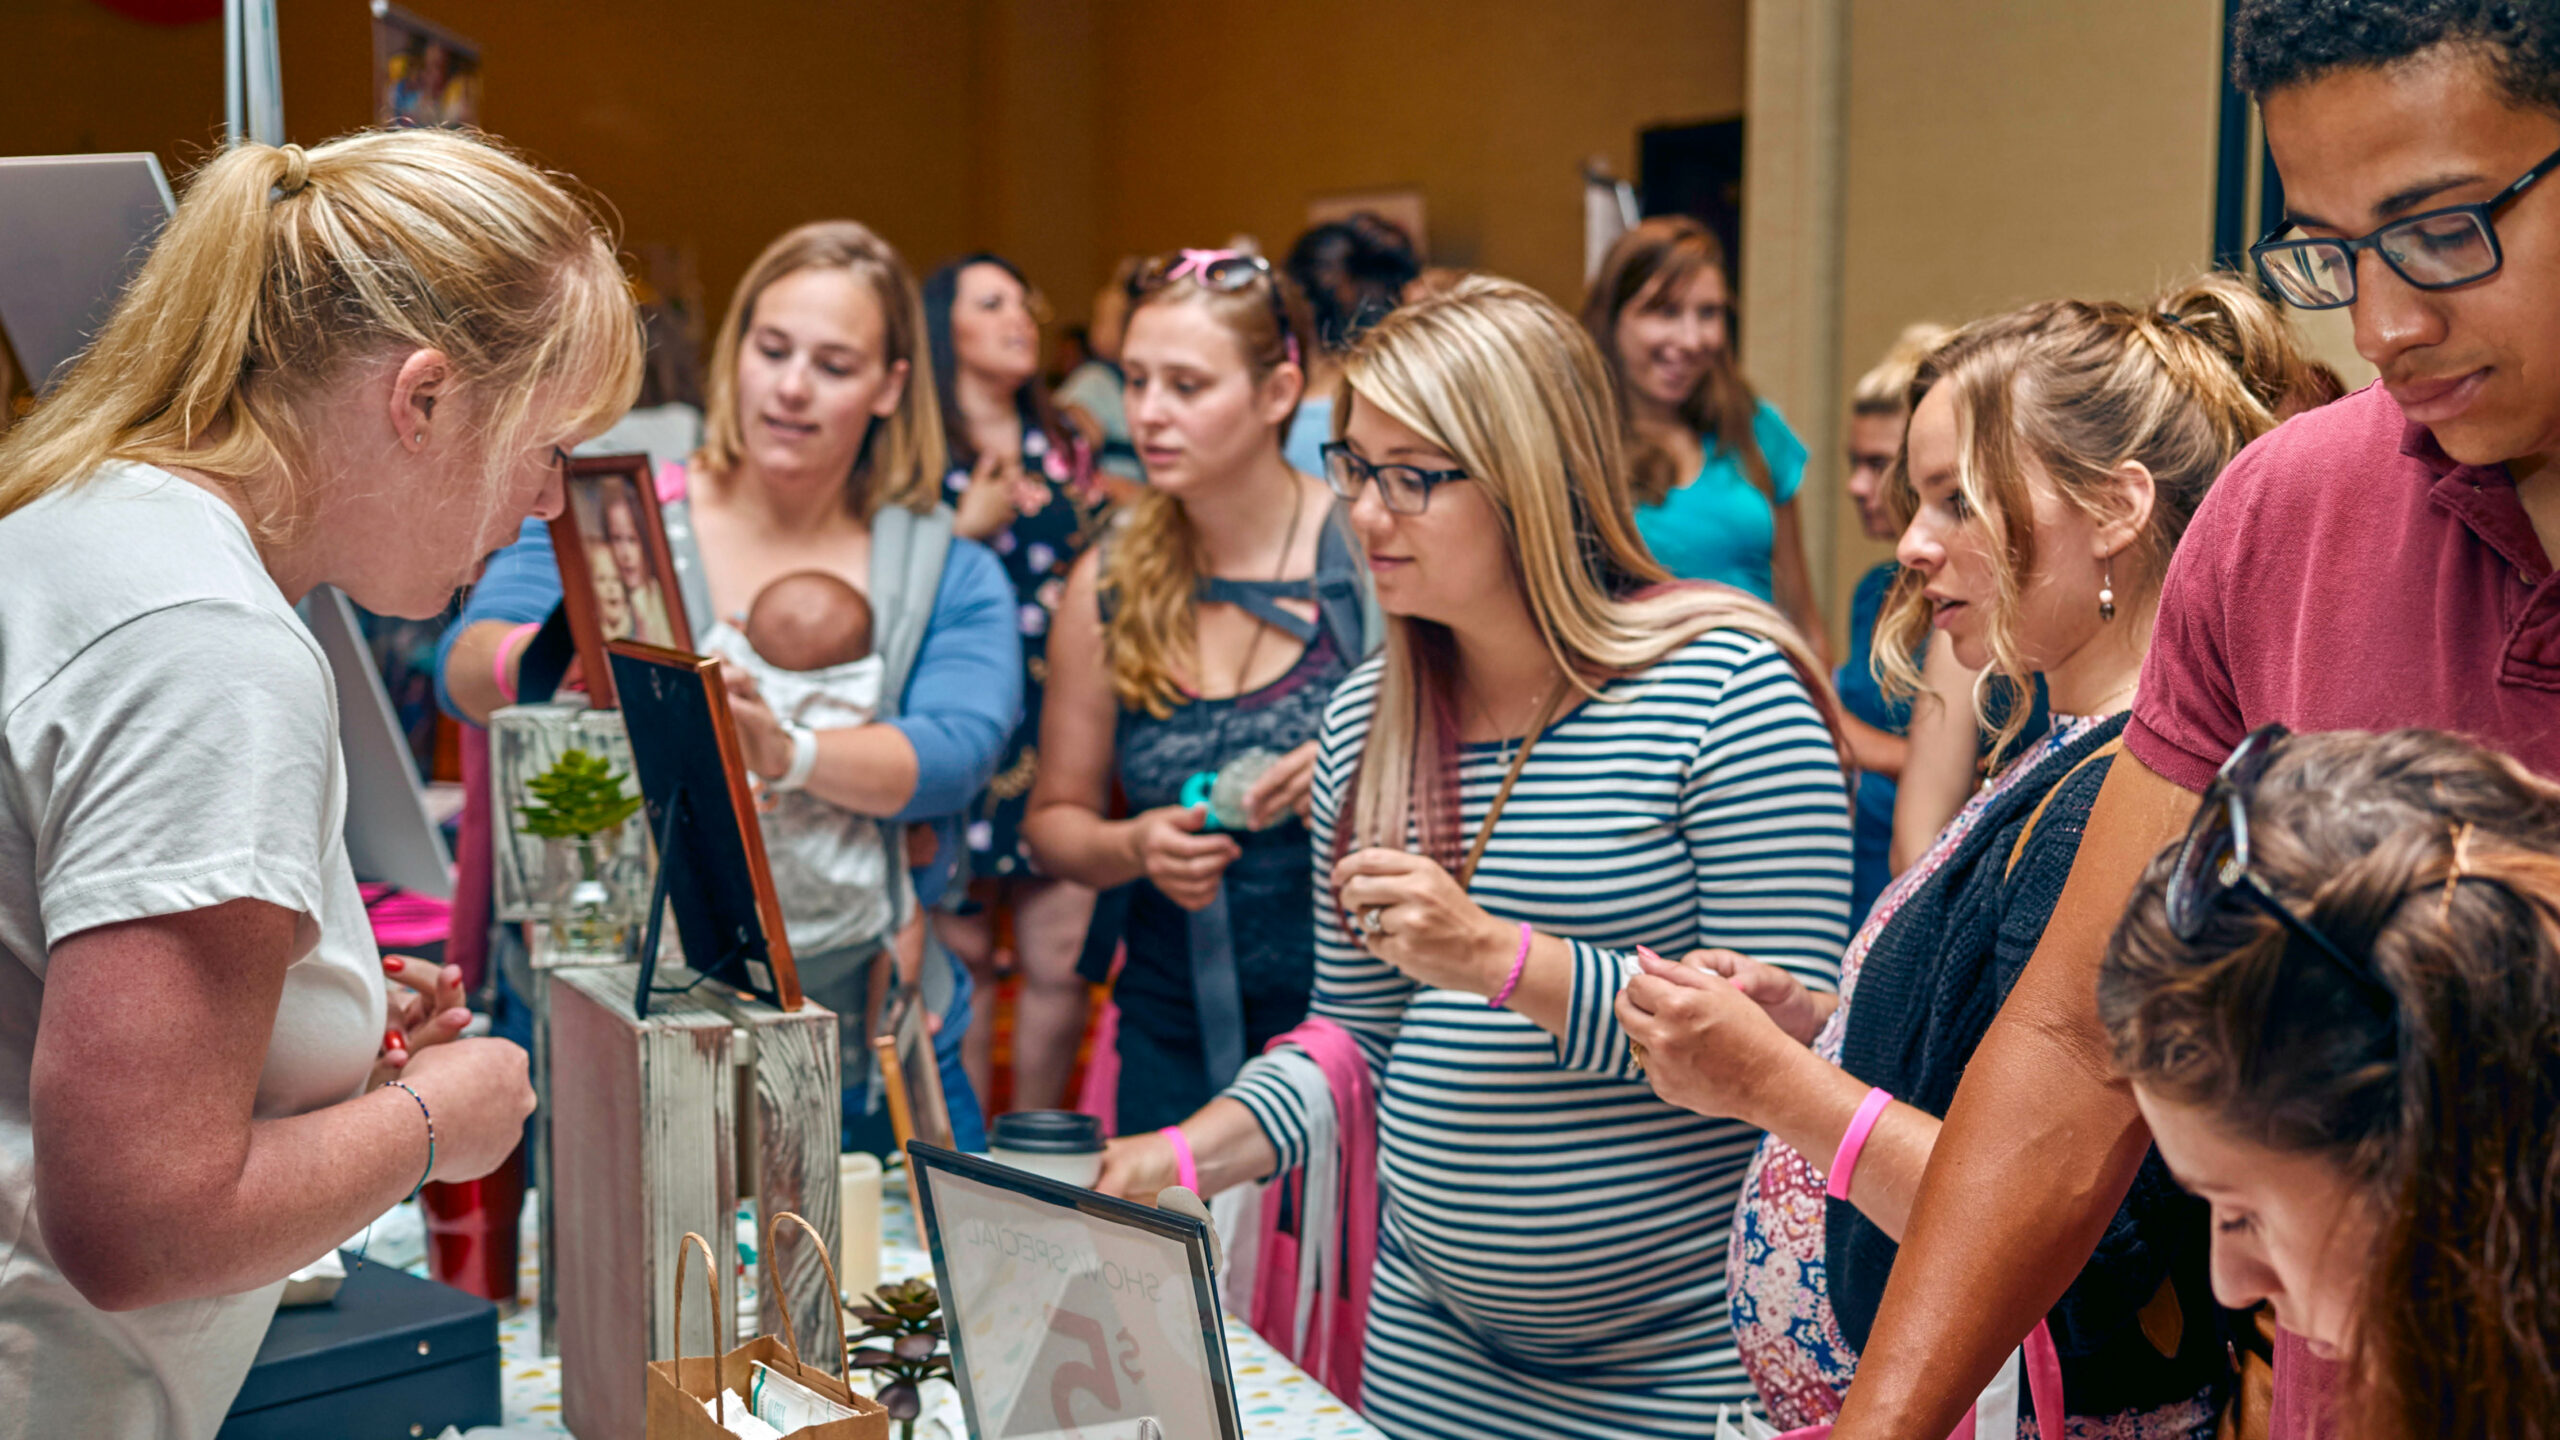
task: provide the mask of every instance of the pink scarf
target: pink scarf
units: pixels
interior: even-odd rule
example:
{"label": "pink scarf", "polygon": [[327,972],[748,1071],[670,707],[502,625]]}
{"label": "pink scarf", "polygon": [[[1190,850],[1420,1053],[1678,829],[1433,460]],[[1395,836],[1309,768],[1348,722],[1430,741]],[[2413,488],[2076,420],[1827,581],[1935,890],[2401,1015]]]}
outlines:
{"label": "pink scarf", "polygon": [[[1345,1293],[1318,1297],[1305,1348],[1298,1350],[1295,1337],[1300,1240],[1279,1231],[1280,1195],[1266,1195],[1261,1211],[1261,1237],[1250,1323],[1260,1335],[1352,1408],[1358,1409],[1363,1344],[1376,1258],[1379,1209],[1376,1133],[1377,1103],[1368,1062],[1351,1034],[1331,1021],[1311,1018],[1271,1044],[1296,1044],[1324,1074],[1334,1102],[1342,1151],[1340,1172],[1343,1251],[1338,1268]],[[1305,1215],[1304,1171],[1281,1181],[1298,1187],[1296,1211]]]}

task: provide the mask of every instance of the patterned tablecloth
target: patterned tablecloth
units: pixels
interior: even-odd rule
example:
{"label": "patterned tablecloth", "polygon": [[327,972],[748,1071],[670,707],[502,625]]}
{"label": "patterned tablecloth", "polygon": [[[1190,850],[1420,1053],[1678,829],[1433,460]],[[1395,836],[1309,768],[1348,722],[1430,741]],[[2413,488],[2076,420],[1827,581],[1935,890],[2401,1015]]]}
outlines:
{"label": "patterned tablecloth", "polygon": [[[1245,1435],[1256,1440],[1384,1440],[1375,1429],[1231,1315],[1223,1324]],[[500,1322],[504,1428],[469,1431],[465,1440],[568,1435],[561,1423],[559,1359],[540,1355],[534,1302],[541,1279],[533,1198],[528,1194],[520,1253],[519,1305]],[[919,1242],[900,1176],[892,1173],[883,1189],[883,1283],[932,1274],[931,1258]],[[374,1228],[372,1257],[425,1275],[423,1230],[413,1203],[399,1208]],[[927,1388],[928,1411],[917,1431],[919,1440],[968,1440],[956,1391],[945,1382]],[[753,1214],[740,1212],[741,1240],[753,1242]]]}

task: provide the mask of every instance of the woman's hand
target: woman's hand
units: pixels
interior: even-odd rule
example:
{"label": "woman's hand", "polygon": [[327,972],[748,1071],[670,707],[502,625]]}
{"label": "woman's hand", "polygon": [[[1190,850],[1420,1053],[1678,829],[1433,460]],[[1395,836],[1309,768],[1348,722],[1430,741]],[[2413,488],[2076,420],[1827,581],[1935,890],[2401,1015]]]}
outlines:
{"label": "woman's hand", "polygon": [[981,456],[973,467],[970,480],[955,504],[955,532],[963,537],[984,542],[1005,529],[1017,518],[1017,483],[1023,478],[1018,456],[992,453]]}
{"label": "woman's hand", "polygon": [[388,998],[386,1030],[370,1084],[377,1086],[397,1076],[417,1052],[456,1040],[471,1018],[465,1005],[461,969],[457,966],[436,967],[414,957],[384,956],[382,962],[385,975],[399,987]]}
{"label": "woman's hand", "polygon": [[1247,821],[1258,830],[1274,822],[1285,811],[1293,811],[1302,822],[1310,818],[1312,781],[1318,749],[1318,743],[1311,741],[1286,753],[1248,789],[1245,799]]}
{"label": "woman's hand", "polygon": [[763,700],[754,679],[741,668],[723,664],[722,674],[745,762],[752,773],[767,780],[787,774],[794,754],[793,742],[768,704]]}
{"label": "woman's hand", "polygon": [[1500,986],[1516,947],[1517,928],[1497,920],[1475,903],[1440,865],[1424,856],[1372,847],[1345,856],[1331,876],[1342,909],[1349,914],[1364,948],[1408,977],[1430,987],[1490,995]]}
{"label": "woman's hand", "polygon": [[1152,1205],[1162,1190],[1180,1183],[1178,1162],[1170,1141],[1161,1132],[1152,1132],[1115,1138],[1107,1142],[1100,1173],[1093,1188],[1102,1192]]}
{"label": "woman's hand", "polygon": [[1240,846],[1228,836],[1202,833],[1207,818],[1201,809],[1169,805],[1138,815],[1135,847],[1139,864],[1150,881],[1178,906],[1191,911],[1206,909],[1214,900],[1224,871],[1240,854]]}
{"label": "woman's hand", "polygon": [[[424,1102],[433,1118],[434,1164],[430,1179],[448,1181],[475,1179],[494,1171],[521,1142],[523,1122],[532,1113],[535,1097],[529,1082],[527,1053],[513,1042],[486,1037],[455,1041],[412,1056],[399,1078]],[[420,1156],[424,1161],[426,1124],[420,1119]]]}
{"label": "woman's hand", "polygon": [[1838,996],[1811,991],[1790,972],[1727,949],[1692,951],[1681,962],[1683,966],[1723,975],[1745,996],[1761,1006],[1781,1029],[1800,1044],[1809,1045],[1837,1006]]}
{"label": "woman's hand", "polygon": [[1723,975],[1704,968],[1639,955],[1641,974],[1628,981],[1615,1002],[1615,1016],[1639,1050],[1648,1082],[1660,1099],[1708,1117],[1731,1117],[1759,1125],[1765,1086],[1788,1083],[1790,1061],[1812,1059],[1810,1050],[1780,1027],[1768,1010]]}

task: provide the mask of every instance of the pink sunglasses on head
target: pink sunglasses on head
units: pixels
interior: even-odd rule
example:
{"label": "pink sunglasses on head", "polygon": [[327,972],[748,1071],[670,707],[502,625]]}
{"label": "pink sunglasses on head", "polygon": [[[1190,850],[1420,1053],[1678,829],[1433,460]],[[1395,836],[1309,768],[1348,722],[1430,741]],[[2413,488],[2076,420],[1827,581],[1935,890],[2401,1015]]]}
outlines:
{"label": "pink sunglasses on head", "polygon": [[1242,291],[1259,279],[1264,283],[1277,327],[1284,340],[1286,357],[1290,364],[1303,365],[1302,354],[1272,267],[1264,258],[1231,249],[1185,249],[1172,258],[1157,257],[1139,271],[1132,286],[1136,292],[1150,291],[1186,278],[1206,289],[1228,294]]}

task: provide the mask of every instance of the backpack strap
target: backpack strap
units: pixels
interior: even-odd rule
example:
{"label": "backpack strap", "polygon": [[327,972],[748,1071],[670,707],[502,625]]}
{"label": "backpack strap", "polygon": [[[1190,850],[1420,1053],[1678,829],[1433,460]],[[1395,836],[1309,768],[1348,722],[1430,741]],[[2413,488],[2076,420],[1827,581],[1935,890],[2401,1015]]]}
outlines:
{"label": "backpack strap", "polygon": [[1321,622],[1331,631],[1346,660],[1356,665],[1384,643],[1385,626],[1368,569],[1349,527],[1347,507],[1337,502],[1330,510],[1320,539],[1314,583]]}
{"label": "backpack strap", "polygon": [[2004,881],[2011,877],[2022,859],[2042,817],[2055,798],[2072,779],[2093,762],[2111,757],[2125,750],[2124,742],[2120,734],[2080,759],[2045,792],[2029,815],[2014,844],[2003,872]]}
{"label": "backpack strap", "polygon": [[[885,506],[873,517],[869,600],[874,614],[875,653],[883,660],[883,681],[875,722],[897,719],[934,610],[954,538],[953,511],[939,504],[923,516],[901,506]],[[917,902],[911,875],[900,858],[904,855],[902,825],[886,820],[880,822],[891,865],[892,933],[913,915]],[[928,963],[924,971],[925,999],[937,1012],[949,1003],[947,966]]]}

